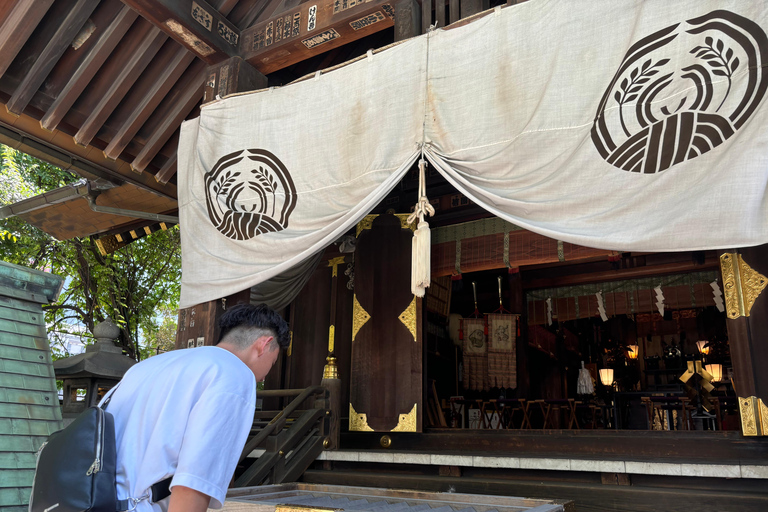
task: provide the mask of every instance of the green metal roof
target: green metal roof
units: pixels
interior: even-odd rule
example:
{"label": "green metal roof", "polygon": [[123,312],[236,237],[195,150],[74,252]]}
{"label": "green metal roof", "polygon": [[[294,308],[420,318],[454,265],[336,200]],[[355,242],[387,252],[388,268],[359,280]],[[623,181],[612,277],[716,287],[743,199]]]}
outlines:
{"label": "green metal roof", "polygon": [[26,511],[34,473],[36,451],[49,435],[63,427],[41,304],[52,302],[58,295],[64,280],[57,276],[0,261],[0,509],[4,512]]}

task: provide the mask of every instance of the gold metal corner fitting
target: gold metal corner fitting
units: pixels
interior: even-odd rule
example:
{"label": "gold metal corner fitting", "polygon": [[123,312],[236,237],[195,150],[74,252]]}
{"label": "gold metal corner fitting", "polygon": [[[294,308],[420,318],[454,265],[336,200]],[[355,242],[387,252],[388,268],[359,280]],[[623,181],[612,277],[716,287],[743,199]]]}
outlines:
{"label": "gold metal corner fitting", "polygon": [[742,428],[742,432],[744,436],[768,436],[768,406],[759,398],[752,396],[744,398],[739,397],[739,410]]}
{"label": "gold metal corner fitting", "polygon": [[[371,214],[366,216],[357,224],[356,231],[356,237],[359,237],[364,230],[371,229],[373,221],[380,215],[377,214]],[[393,214],[400,220],[401,228],[404,229],[410,229],[411,231],[415,231],[416,227],[415,223],[410,225],[407,220],[410,214]]]}
{"label": "gold metal corner fitting", "polygon": [[393,432],[417,432],[417,404],[414,404],[412,410],[407,414],[400,414],[398,423],[396,427],[391,430]]}
{"label": "gold metal corner fitting", "polygon": [[360,304],[355,295],[353,295],[353,313],[352,336],[352,341],[354,341],[360,329],[371,317],[368,313]]}
{"label": "gold metal corner fitting", "polygon": [[768,286],[768,278],[751,268],[738,253],[723,253],[720,257],[720,262],[724,285],[724,293],[728,318],[732,319],[749,316],[751,309],[760,293]]}
{"label": "gold metal corner fitting", "polygon": [[368,431],[373,432],[373,429],[368,425],[367,420],[367,415],[364,413],[357,413],[350,402],[349,419],[349,431]]}
{"label": "gold metal corner fitting", "polygon": [[279,504],[275,506],[275,512],[343,512],[343,509],[321,507],[286,504]]}
{"label": "gold metal corner fitting", "polygon": [[345,263],[345,256],[339,256],[339,257],[328,260],[328,267],[332,267],[332,277],[338,277],[338,266]]}
{"label": "gold metal corner fitting", "polygon": [[399,319],[411,333],[415,343],[417,340],[417,326],[416,315],[417,311],[416,296],[414,296],[413,299],[407,308],[399,315]]}

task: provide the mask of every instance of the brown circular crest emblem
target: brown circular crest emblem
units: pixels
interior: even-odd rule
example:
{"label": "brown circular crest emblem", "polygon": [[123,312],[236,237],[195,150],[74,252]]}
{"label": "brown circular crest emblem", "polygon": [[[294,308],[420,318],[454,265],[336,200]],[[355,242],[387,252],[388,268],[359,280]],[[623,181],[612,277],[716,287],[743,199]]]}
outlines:
{"label": "brown circular crest emblem", "polygon": [[768,39],[762,28],[753,21],[725,10],[717,10],[703,16],[673,25],[641,39],[629,49],[612,81],[604,93],[591,130],[592,141],[600,154],[607,162],[622,170],[641,173],[658,173],[684,161],[698,157],[725,142],[752,116],[762,100],[768,86]]}
{"label": "brown circular crest emblem", "polygon": [[247,240],[263,233],[281,231],[287,227],[290,216],[296,205],[296,191],[291,177],[284,165],[277,157],[268,151],[260,149],[249,149],[236,152],[223,156],[210,171],[205,174],[205,185],[206,201],[209,218],[217,229],[227,237],[237,240]]}

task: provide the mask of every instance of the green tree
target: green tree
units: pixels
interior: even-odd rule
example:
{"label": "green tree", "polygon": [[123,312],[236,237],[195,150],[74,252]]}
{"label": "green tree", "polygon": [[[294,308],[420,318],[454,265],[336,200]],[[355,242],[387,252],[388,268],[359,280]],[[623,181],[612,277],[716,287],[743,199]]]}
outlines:
{"label": "green tree", "polygon": [[[92,236],[60,241],[16,217],[0,220],[0,258],[6,261],[55,273],[65,278],[65,285],[56,303],[44,307],[55,354],[56,343],[62,334],[80,335],[89,344],[94,325],[108,318],[122,328],[118,342],[126,354],[138,360],[154,353],[158,342],[163,350],[170,348],[168,332],[175,332],[175,313],[178,307],[180,284],[180,241],[178,228],[160,231],[132,243],[106,256],[101,254]],[[9,147],[0,145],[0,203],[7,204],[74,182],[78,177]],[[165,331],[162,337],[157,334],[160,327]]]}

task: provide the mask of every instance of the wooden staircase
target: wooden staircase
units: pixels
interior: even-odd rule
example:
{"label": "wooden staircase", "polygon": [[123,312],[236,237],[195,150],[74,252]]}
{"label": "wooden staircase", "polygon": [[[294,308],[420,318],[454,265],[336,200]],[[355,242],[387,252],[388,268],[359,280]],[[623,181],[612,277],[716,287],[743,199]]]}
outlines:
{"label": "wooden staircase", "polygon": [[329,391],[320,385],[304,389],[272,390],[258,392],[260,398],[295,398],[281,411],[256,411],[254,418],[254,424],[235,473],[234,487],[242,487],[269,484],[279,484],[296,481],[324,449],[330,429]]}

